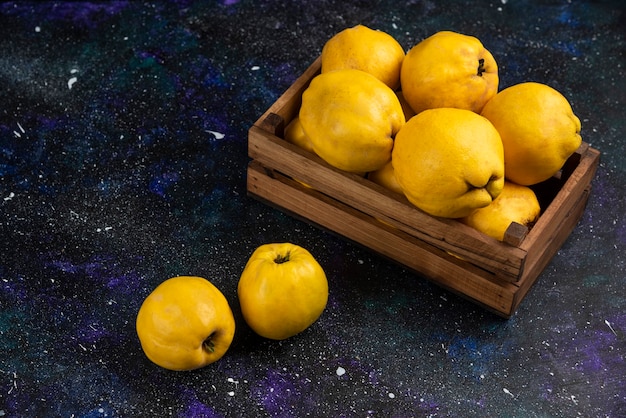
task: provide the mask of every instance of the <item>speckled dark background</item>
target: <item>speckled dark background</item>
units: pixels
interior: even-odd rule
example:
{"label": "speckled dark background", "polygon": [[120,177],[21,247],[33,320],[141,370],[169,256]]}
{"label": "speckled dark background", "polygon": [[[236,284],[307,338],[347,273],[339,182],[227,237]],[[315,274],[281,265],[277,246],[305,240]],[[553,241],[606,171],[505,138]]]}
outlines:
{"label": "speckled dark background", "polygon": [[[402,417],[417,416],[564,417],[626,417],[626,252],[625,19],[621,1],[314,1],[191,1],[1,2],[0,11],[0,417],[259,417]],[[325,41],[336,32],[359,23],[391,33],[406,49],[436,31],[447,29],[477,36],[497,58],[502,87],[524,81],[543,81],[564,93],[583,122],[583,139],[603,153],[584,217],[511,319],[504,320],[359,247],[253,200],[246,195],[247,129],[319,54]],[[193,372],[170,372],[153,365],[143,356],[133,324],[142,299],[161,281],[178,274],[203,275],[221,288],[233,307],[239,326],[231,349],[221,361]],[[236,296],[236,282],[249,255],[259,244],[289,240],[310,249],[326,270],[330,284],[329,305],[320,320],[302,334],[280,343],[255,336],[242,321]]]}

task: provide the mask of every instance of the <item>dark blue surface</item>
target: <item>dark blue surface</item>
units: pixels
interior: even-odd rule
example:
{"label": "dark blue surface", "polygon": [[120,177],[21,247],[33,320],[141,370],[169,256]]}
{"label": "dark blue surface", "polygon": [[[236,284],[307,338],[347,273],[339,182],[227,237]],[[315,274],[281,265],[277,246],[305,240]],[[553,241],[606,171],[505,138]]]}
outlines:
{"label": "dark blue surface", "polygon": [[[411,416],[568,417],[626,417],[626,326],[625,117],[625,20],[621,1],[497,1],[482,5],[469,1],[185,1],[163,2],[1,2],[0,13],[0,417],[196,416],[201,417],[278,416],[406,417]],[[568,98],[583,123],[583,139],[603,152],[590,199],[582,220],[511,319],[501,319],[362,249],[246,197],[247,129],[319,54],[325,41],[336,32],[359,23],[391,33],[406,49],[436,31],[449,29],[479,37],[500,65],[501,87],[524,81],[539,81],[557,88]],[[239,326],[232,347],[221,361],[194,372],[169,372],[150,363],[142,352],[134,328],[135,314],[146,295],[160,282],[175,275],[202,275],[217,285],[231,302]],[[236,296],[236,282],[251,252],[262,243],[290,241],[310,249],[326,270],[330,285],[329,305],[320,320],[304,333],[281,343],[256,337],[242,321]]]}

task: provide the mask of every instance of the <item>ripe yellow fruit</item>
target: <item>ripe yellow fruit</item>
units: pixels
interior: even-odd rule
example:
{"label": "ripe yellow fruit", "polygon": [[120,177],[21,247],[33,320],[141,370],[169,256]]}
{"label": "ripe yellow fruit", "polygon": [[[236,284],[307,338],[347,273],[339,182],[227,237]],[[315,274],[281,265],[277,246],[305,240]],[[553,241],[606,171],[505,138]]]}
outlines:
{"label": "ripe yellow fruit", "polygon": [[285,128],[284,134],[285,140],[302,148],[310,152],[314,152],[312,144],[309,139],[305,134],[302,128],[299,117],[296,116]]}
{"label": "ripe yellow fruit", "polygon": [[412,118],[402,127],[396,136],[392,159],[396,178],[408,200],[423,211],[434,216],[456,218],[467,216],[474,210],[489,205],[501,192],[504,181],[504,164],[502,143],[497,131],[488,120],[472,111],[453,108],[438,108],[423,111]]}
{"label": "ripe yellow fruit", "polygon": [[392,36],[385,32],[371,29],[362,25],[358,25],[343,30],[335,35],[326,42],[321,52],[321,73],[342,69],[356,69],[370,73],[394,90],[400,86],[400,72],[405,53],[403,48]]}
{"label": "ripe yellow fruit", "polygon": [[423,40],[411,48],[405,57],[401,71],[401,83],[404,96],[413,109],[417,113],[427,109],[443,107],[451,107],[470,110],[479,113],[486,102],[497,93],[499,80],[497,63],[492,55],[477,38],[450,31],[441,31]]}
{"label": "ripe yellow fruit", "polygon": [[527,186],[519,185],[509,181],[505,181],[502,191],[498,197],[494,199],[490,205],[476,210],[466,217],[460,219],[460,221],[496,239],[502,241],[507,229],[512,222],[527,226],[531,226],[538,218],[541,210],[540,206],[534,191]]}
{"label": "ripe yellow fruit", "polygon": [[391,160],[380,169],[369,173],[368,172],[367,177],[369,180],[386,188],[400,194],[403,194],[402,188],[400,186],[395,176],[393,165]]}
{"label": "ripe yellow fruit", "polygon": [[323,73],[313,78],[309,86],[303,93],[299,117],[304,133],[311,142],[315,153],[331,165],[343,170],[356,173],[363,173],[379,169],[390,160],[395,136],[405,120],[401,105],[394,91],[371,74],[359,70],[349,69]]}
{"label": "ripe yellow fruit", "polygon": [[561,168],[569,156],[581,145],[582,139],[580,135],[581,123],[579,119],[574,113],[569,102],[560,92],[545,84],[533,82],[526,82],[511,86],[501,91],[486,104],[481,114],[492,122],[499,132],[503,142],[505,163],[505,172],[507,179],[522,185],[532,185],[550,178]]}
{"label": "ripe yellow fruit", "polygon": [[400,102],[405,116],[405,120],[408,120],[416,114],[415,112],[410,105],[406,100],[402,91],[398,90],[396,94]]}
{"label": "ripe yellow fruit", "polygon": [[257,334],[266,338],[281,340],[291,337],[305,330],[319,318],[325,309],[328,298],[328,284],[325,272],[308,250],[291,243],[273,243],[261,245],[253,252],[242,273],[238,285],[238,295],[244,320]]}
{"label": "ripe yellow fruit", "polygon": [[151,292],[141,305],[136,320],[136,329],[143,351],[150,360],[161,367],[172,370],[188,370],[200,368],[218,360],[225,354],[232,342],[235,330],[235,320],[227,300],[218,288],[204,278],[189,276],[179,276],[164,281]]}

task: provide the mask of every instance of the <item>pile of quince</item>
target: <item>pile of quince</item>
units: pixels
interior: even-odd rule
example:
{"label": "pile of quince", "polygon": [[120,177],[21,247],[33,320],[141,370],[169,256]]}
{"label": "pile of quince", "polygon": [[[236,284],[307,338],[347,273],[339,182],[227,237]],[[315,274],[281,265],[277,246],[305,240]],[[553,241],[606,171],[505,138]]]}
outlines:
{"label": "pile of quince", "polygon": [[[166,369],[180,371],[197,369],[218,361],[227,353],[235,337],[236,320],[228,300],[224,294],[212,281],[196,276],[177,276],[161,282],[142,302],[136,317],[136,330],[144,354],[154,363]],[[329,293],[327,277],[322,267],[308,250],[296,244],[286,242],[262,244],[254,251],[248,260],[237,283],[238,305],[244,321],[252,331],[262,337],[273,340],[283,340],[299,334],[316,322],[326,308]]]}
{"label": "pile of quince", "polygon": [[546,180],[560,170],[566,160],[581,144],[580,123],[566,98],[552,87],[537,82],[524,82],[499,91],[498,66],[493,56],[476,37],[449,31],[438,32],[414,45],[408,52],[388,33],[358,25],[339,32],[327,41],[321,52],[321,73],[313,78],[303,94],[299,114],[285,129],[285,139],[315,153],[331,165],[342,170],[365,175],[371,180],[404,195],[416,207],[433,216],[457,219],[499,240],[512,221],[529,226],[538,218],[541,209],[531,186]]}

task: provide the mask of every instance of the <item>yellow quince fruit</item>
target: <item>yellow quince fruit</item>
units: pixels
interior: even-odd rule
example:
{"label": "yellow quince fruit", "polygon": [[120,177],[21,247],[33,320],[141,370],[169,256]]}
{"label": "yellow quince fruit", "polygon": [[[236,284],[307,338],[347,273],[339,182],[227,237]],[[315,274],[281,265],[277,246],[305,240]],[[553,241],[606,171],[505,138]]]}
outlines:
{"label": "yellow quince fruit", "polygon": [[539,217],[541,209],[536,195],[532,189],[527,186],[519,185],[509,181],[505,181],[502,191],[499,196],[494,199],[492,203],[485,207],[476,210],[466,217],[460,219],[460,221],[498,240],[502,241],[506,231],[512,222],[530,227]]}
{"label": "yellow quince fruit", "polygon": [[336,34],[325,43],[321,53],[321,73],[342,69],[356,69],[370,73],[394,90],[400,86],[400,72],[405,53],[398,41],[386,32],[375,30],[363,25],[357,25],[351,28],[347,28]]}
{"label": "yellow quince fruit", "polygon": [[329,292],[328,283],[324,270],[308,250],[300,246],[288,243],[271,243],[262,245],[256,249],[250,257],[239,279],[237,290],[242,313],[245,321],[257,334],[263,337],[278,340],[289,338],[303,331],[313,324],[322,314],[327,304]]}
{"label": "yellow quince fruit", "polygon": [[545,84],[533,82],[524,82],[509,87],[501,91],[486,104],[481,114],[492,122],[500,134],[503,142],[506,177],[513,182],[523,185],[532,185],[548,179],[558,171],[573,152],[581,145],[582,139],[580,135],[581,125],[579,118],[575,115],[569,102],[560,92]]}
{"label": "yellow quince fruit", "polygon": [[470,110],[479,113],[486,102],[497,93],[499,81],[497,64],[493,56],[476,37],[449,31],[441,31],[423,40],[411,48],[406,54],[401,71],[401,83],[404,96],[413,109],[417,113],[429,108],[450,107]]}
{"label": "yellow quince fruit", "polygon": [[227,300],[221,291],[209,281],[201,277],[189,276],[177,276],[161,283],[143,301],[136,318],[136,330],[144,353],[153,363],[170,370],[190,370],[200,368],[217,361],[224,356],[233,341],[235,330],[235,319]]}
{"label": "yellow quince fruit", "polygon": [[363,71],[351,69],[333,71],[317,75],[303,93],[299,117],[304,133],[309,139],[316,154],[334,167],[350,172],[363,173],[379,169],[390,160],[395,136],[405,121],[402,107],[394,91],[381,81],[372,75]]}
{"label": "yellow quince fruit", "polygon": [[297,116],[285,127],[284,134],[285,140],[293,144],[298,146],[303,149],[310,152],[314,152],[311,142],[304,132],[298,116]]}
{"label": "yellow quince fruit", "polygon": [[405,118],[408,121],[411,117],[415,116],[416,113],[412,108],[405,98],[404,95],[401,90],[396,90],[396,94],[400,102],[404,112]]}
{"label": "yellow quince fruit", "polygon": [[409,120],[396,135],[392,158],[396,178],[408,200],[423,211],[434,216],[450,218],[459,218],[469,215],[473,210],[489,205],[501,192],[504,182],[504,162],[502,142],[497,131],[488,120],[474,112],[468,110],[452,108],[438,108],[423,111]]}
{"label": "yellow quince fruit", "polygon": [[367,178],[371,181],[399,194],[403,194],[403,191],[398,182],[395,176],[394,170],[393,166],[392,161],[390,161],[378,170],[371,172],[367,174]]}

